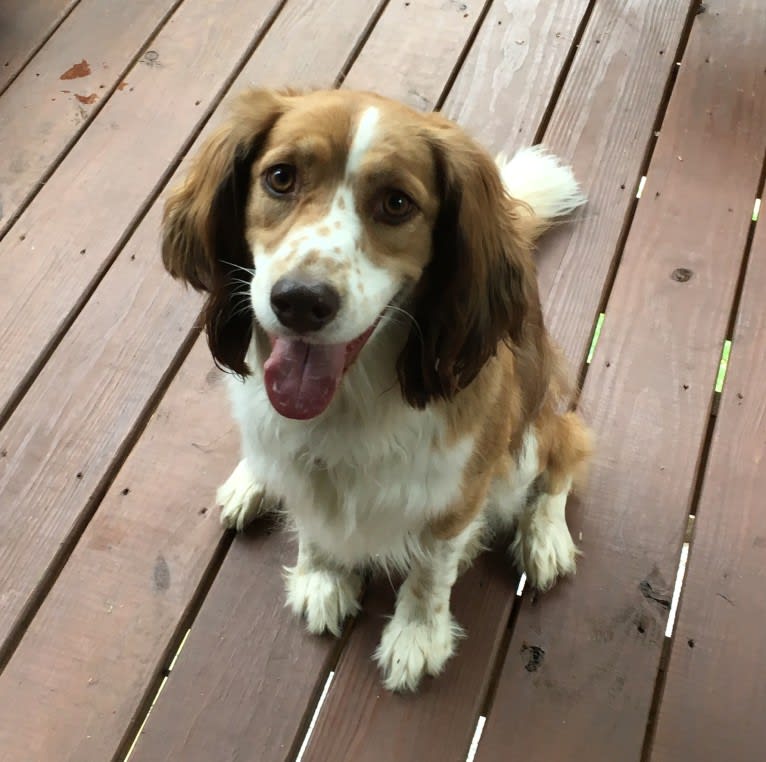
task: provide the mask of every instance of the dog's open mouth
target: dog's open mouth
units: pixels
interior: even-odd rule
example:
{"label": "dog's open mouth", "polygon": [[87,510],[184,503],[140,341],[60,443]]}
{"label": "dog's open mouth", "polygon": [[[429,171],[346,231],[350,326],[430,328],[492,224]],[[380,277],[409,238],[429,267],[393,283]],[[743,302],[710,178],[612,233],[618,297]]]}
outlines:
{"label": "dog's open mouth", "polygon": [[264,376],[267,393],[274,409],[284,417],[301,420],[311,419],[323,412],[330,403],[346,371],[352,364],[377,325],[377,321],[350,343],[332,344],[311,344],[296,338],[270,336],[271,352],[264,365]]}

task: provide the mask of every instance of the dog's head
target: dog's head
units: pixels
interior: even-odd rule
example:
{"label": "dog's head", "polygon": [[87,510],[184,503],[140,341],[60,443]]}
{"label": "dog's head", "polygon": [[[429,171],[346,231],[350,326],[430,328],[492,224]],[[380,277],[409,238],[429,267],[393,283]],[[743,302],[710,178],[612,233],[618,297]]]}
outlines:
{"label": "dog's head", "polygon": [[409,403],[419,408],[438,398],[448,399],[471,382],[502,341],[518,340],[527,311],[538,303],[530,252],[532,217],[506,195],[494,161],[456,126],[438,115],[424,115],[372,94],[338,91],[297,94],[254,89],[235,99],[230,119],[203,145],[182,185],[167,200],[163,225],[163,260],[170,273],[209,293],[204,313],[210,346],[217,363],[242,375],[250,373],[245,358],[255,323],[267,336],[271,351],[264,365],[265,383],[273,406],[286,417],[312,418],[326,409],[342,379],[374,331],[386,331],[384,318],[390,310],[407,312],[412,328],[402,344],[397,366],[402,393]]}

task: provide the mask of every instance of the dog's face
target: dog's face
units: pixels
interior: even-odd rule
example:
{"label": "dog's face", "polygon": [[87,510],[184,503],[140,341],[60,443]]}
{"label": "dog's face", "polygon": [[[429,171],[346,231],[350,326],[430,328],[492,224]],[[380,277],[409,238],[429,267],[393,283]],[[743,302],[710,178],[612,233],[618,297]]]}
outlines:
{"label": "dog's face", "polygon": [[403,120],[408,112],[371,98],[359,98],[350,109],[345,92],[302,99],[279,120],[270,133],[263,153],[253,165],[245,235],[253,255],[255,273],[251,287],[256,320],[272,336],[302,336],[313,344],[349,343],[367,332],[405,284],[416,282],[430,257],[432,231],[438,207],[434,162],[428,142]]}
{"label": "dog's face", "polygon": [[291,418],[313,417],[327,406],[346,368],[363,347],[386,309],[418,279],[431,254],[431,235],[438,207],[433,157],[428,141],[418,133],[406,110],[371,97],[357,97],[351,103],[346,92],[308,96],[293,103],[270,131],[262,154],[253,164],[245,230],[255,269],[250,290],[255,319],[269,337],[273,348],[265,367],[267,388],[275,408]]}
{"label": "dog's face", "polygon": [[506,196],[492,160],[456,127],[438,116],[421,114],[375,95],[338,91],[299,95],[253,90],[236,101],[232,118],[203,148],[184,183],[168,200],[164,224],[163,257],[170,272],[211,293],[205,312],[210,344],[217,361],[239,373],[249,372],[244,359],[254,323],[266,334],[270,353],[262,372],[273,407],[288,418],[314,418],[329,405],[345,373],[390,309],[407,310],[413,321],[412,333],[401,350],[398,369],[404,396],[417,407],[436,397],[449,397],[476,375],[501,340],[516,338],[535,287],[526,247],[522,219]]}

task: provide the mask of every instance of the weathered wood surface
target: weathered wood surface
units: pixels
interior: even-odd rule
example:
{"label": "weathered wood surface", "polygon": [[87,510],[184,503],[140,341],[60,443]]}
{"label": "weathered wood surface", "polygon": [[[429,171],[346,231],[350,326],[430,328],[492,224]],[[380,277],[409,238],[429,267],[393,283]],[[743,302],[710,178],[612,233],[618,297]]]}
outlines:
{"label": "weathered wood surface", "polygon": [[[766,468],[766,407],[763,391],[766,374],[766,226],[762,212],[749,258],[739,312],[732,339],[732,348],[700,500],[697,507],[692,548],[659,716],[651,760],[724,759],[739,762],[760,759],[766,746],[766,683],[762,669],[766,661],[766,640],[763,636],[766,619]],[[712,59],[710,63],[733,87],[740,73],[752,67],[754,49],[742,44],[741,30],[744,23],[751,27],[753,44],[766,33],[766,14],[760,4],[751,3],[739,26],[740,35],[731,34],[727,58]],[[719,250],[721,256],[736,255],[732,246]]]}
{"label": "weathered wood surface", "polygon": [[0,8],[0,76],[0,95],[19,73],[71,10],[80,0],[5,0]]}
{"label": "weathered wood surface", "polygon": [[[736,63],[755,60],[762,38],[752,12],[753,2],[711,4],[693,28],[607,307],[603,330],[585,381],[581,402],[600,440],[587,495],[569,522],[584,551],[577,576],[537,601],[525,599],[513,632],[496,698],[477,759],[498,759],[512,752],[531,759],[639,760],[651,704],[678,560],[704,443],[721,352],[728,325],[766,145],[766,78],[758,67]],[[529,646],[544,650],[544,662],[529,666]]]}
{"label": "weathered wood surface", "polygon": [[[766,337],[761,313],[766,235],[757,226],[736,323],[732,315],[766,148],[765,10],[757,0],[697,3],[690,0],[610,1],[280,0],[254,4],[233,0],[140,0],[130,18],[110,3],[12,0],[0,12],[0,163],[32,157],[23,171],[6,176],[0,226],[12,225],[0,244],[0,662],[0,759],[123,760],[189,627],[191,631],[134,748],[132,760],[294,759],[330,670],[335,674],[304,760],[464,760],[479,713],[489,715],[476,759],[657,759],[756,758],[763,744],[764,676],[760,495],[764,413],[759,394]],[[536,600],[527,593],[515,610],[515,578],[502,554],[485,555],[457,584],[453,607],[469,634],[443,676],[410,697],[386,695],[370,658],[394,599],[389,582],[372,582],[363,613],[340,641],[309,637],[283,606],[281,567],[295,556],[292,542],[263,521],[233,543],[219,528],[212,494],[237,460],[237,432],[228,418],[220,377],[193,325],[201,300],[170,282],[158,261],[159,194],[194,145],[220,120],[222,95],[247,83],[377,89],[422,109],[441,108],[494,150],[511,151],[538,138],[574,165],[591,201],[579,218],[554,230],[540,248],[539,269],[549,326],[576,366],[584,359],[597,313],[606,304],[606,322],[579,402],[601,439],[589,488],[570,508],[570,524],[585,551],[576,577]],[[56,67],[74,49],[88,50],[91,75],[71,82],[102,84],[83,124],[68,122],[68,103],[49,91]],[[690,508],[698,511],[687,580],[665,683],[652,702],[678,554]],[[706,460],[714,383],[722,342],[735,324],[730,371]],[[635,214],[634,192],[643,173],[648,180]],[[92,68],[100,50],[109,69]]]}
{"label": "weathered wood surface", "polygon": [[[157,202],[137,230],[4,430],[3,442],[21,442],[21,456],[6,445],[9,483],[27,491],[26,501],[42,510],[34,519],[46,523],[44,532],[22,525],[16,545],[30,582],[44,583],[43,565],[50,576],[57,573],[55,554],[61,541],[73,542],[92,507],[90,496],[106,479],[114,482],[0,680],[0,704],[12,703],[15,710],[0,715],[0,749],[7,749],[11,759],[29,748],[38,750],[41,758],[83,760],[107,759],[126,743],[131,728],[177,635],[208,566],[213,562],[221,534],[212,502],[215,487],[236,461],[235,433],[220,428],[227,415],[224,394],[214,398],[210,384],[216,376],[204,341],[199,341],[123,469],[114,471],[174,358],[186,342],[201,300],[180,290],[163,272],[155,247],[161,204]],[[306,56],[271,74],[310,84],[323,76],[329,86],[364,33],[378,2],[358,3],[335,30],[335,45],[317,48],[306,45]],[[299,25],[293,12],[280,17],[249,60],[234,87],[245,87],[301,28],[308,41],[328,3],[304,4]],[[31,464],[30,450],[48,446],[50,455],[35,465],[40,470],[30,487],[13,467],[14,454],[20,464]],[[28,431],[44,405],[62,412],[51,432]],[[86,621],[94,640],[111,643],[109,660],[81,636]],[[159,598],[153,574],[167,566],[170,578]],[[278,571],[259,578],[269,589],[283,591]],[[172,563],[166,548],[170,537],[176,544]],[[16,644],[11,622],[6,653]],[[92,580],[89,596],[82,597],[83,580]],[[14,577],[20,595],[22,576],[16,568]],[[250,590],[256,601],[264,598],[264,590]],[[295,686],[295,699],[311,700]],[[20,554],[25,545],[37,550],[30,556]],[[138,668],[135,654],[146,654]],[[83,738],[83,728],[90,729],[90,739]],[[279,604],[280,618],[289,619]],[[181,479],[182,471],[196,478]],[[125,575],[126,562],[134,573]]]}
{"label": "weathered wood surface", "polygon": [[96,119],[0,243],[0,342],[6,354],[0,368],[0,425],[4,420],[92,292],[160,188],[212,106],[216,105],[233,72],[243,64],[282,0],[254,3],[243,0],[186,0],[152,42],[153,46],[126,75],[129,87],[115,91]]}
{"label": "weathered wood surface", "polygon": [[[1,513],[0,577],[7,589],[0,605],[0,653],[6,658],[17,630],[32,613],[48,582],[89,518],[114,471],[115,458],[130,445],[129,434],[159,389],[198,309],[199,301],[191,294],[170,289],[156,252],[159,208],[144,222],[83,309],[2,430],[4,457],[0,489],[8,509]],[[12,389],[24,372],[23,357],[33,365],[25,371],[33,375],[39,352],[61,326],[62,316],[84,298],[77,289],[87,289],[112,248],[129,232],[132,218],[147,192],[147,175],[159,180],[165,165],[132,163],[130,172],[120,170],[119,140],[102,157],[102,165],[85,160],[79,169],[95,181],[100,176],[103,206],[85,202],[92,190],[80,184],[67,204],[41,193],[27,212],[46,216],[24,235],[26,213],[0,245],[0,271],[10,271],[0,300],[8,309],[8,320],[1,329],[5,358],[0,375],[6,401],[13,398]],[[222,84],[221,55],[228,55],[228,65],[235,67],[268,14],[241,0],[227,3],[239,22],[229,21],[232,32],[251,23],[238,52],[231,37],[203,54],[188,50],[190,35],[206,17],[202,3],[182,6],[188,10],[156,40],[157,48],[168,52],[168,60],[207,60],[207,76]],[[123,105],[134,151],[139,151],[138,115]],[[98,173],[113,162],[113,176],[107,179]],[[153,131],[173,133],[169,123],[157,124]],[[105,108],[93,129],[112,114]],[[183,143],[185,132],[174,135],[177,146]],[[69,176],[64,164],[54,177]],[[74,172],[80,161],[70,153]],[[127,97],[127,90],[115,94],[115,98]],[[157,140],[169,147],[170,138]],[[168,308],[177,308],[175,320]],[[53,179],[45,190],[56,188]],[[90,129],[78,147],[93,133]]]}
{"label": "weathered wood surface", "polygon": [[54,169],[67,150],[85,130],[92,119],[115,88],[129,86],[122,77],[180,0],[135,0],[129,3],[98,0],[83,0],[78,4],[0,98],[0,237]]}

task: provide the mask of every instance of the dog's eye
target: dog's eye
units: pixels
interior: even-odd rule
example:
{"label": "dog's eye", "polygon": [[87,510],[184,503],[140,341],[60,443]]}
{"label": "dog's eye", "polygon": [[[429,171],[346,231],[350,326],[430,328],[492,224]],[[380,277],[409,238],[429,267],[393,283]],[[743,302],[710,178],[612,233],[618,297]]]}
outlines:
{"label": "dog's eye", "polygon": [[297,173],[295,167],[289,164],[282,163],[273,166],[266,170],[263,177],[267,189],[276,195],[285,195],[290,193],[295,189],[297,178]]}
{"label": "dog's eye", "polygon": [[393,225],[402,223],[409,219],[415,210],[415,204],[411,198],[403,192],[396,190],[386,191],[379,205],[376,215],[382,222]]}

